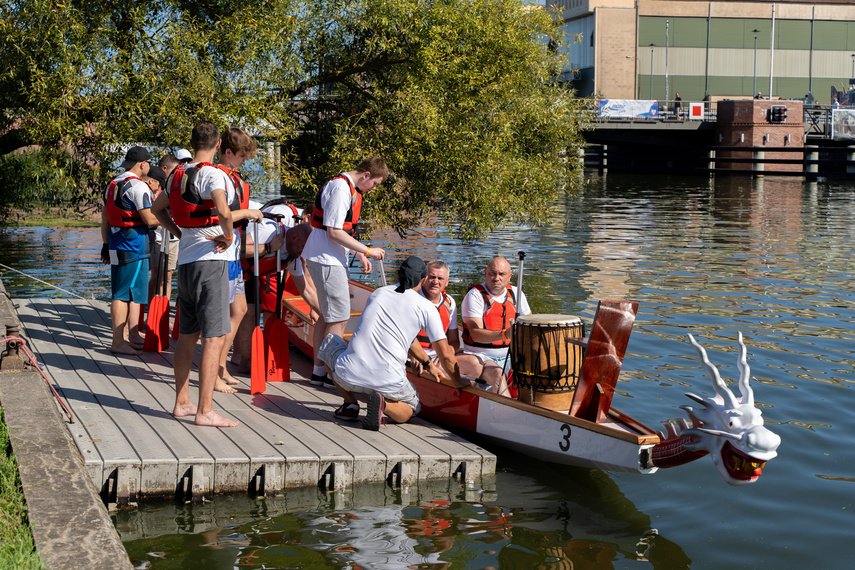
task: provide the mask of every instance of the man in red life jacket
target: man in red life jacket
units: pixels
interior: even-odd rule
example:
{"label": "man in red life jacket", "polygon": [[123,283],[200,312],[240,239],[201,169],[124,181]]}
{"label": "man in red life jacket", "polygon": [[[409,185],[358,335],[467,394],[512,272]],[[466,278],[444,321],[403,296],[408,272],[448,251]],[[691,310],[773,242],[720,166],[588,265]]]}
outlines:
{"label": "man in red life jacket", "polygon": [[110,351],[114,353],[137,355],[142,347],[143,339],[138,330],[140,305],[147,303],[147,288],[149,269],[149,225],[156,225],[157,221],[151,210],[152,196],[148,185],[141,179],[149,174],[151,155],[144,147],[135,146],[129,149],[121,166],[125,171],[114,178],[110,183],[105,194],[105,206],[102,211],[101,228],[102,246],[101,261],[111,265],[112,298],[111,306],[112,338]]}
{"label": "man in red life jacket", "polygon": [[[150,265],[151,273],[148,296],[149,300],[153,297],[159,285],[157,281],[157,275],[160,264],[161,234],[157,231],[152,234]],[[167,232],[169,241],[168,250],[166,288],[163,294],[167,299],[171,299],[171,292],[173,276],[177,266],[179,238]],[[171,154],[166,154],[158,160],[157,167],[163,171],[164,177],[160,184],[161,190],[165,190],[168,178],[180,162]],[[160,193],[153,190],[153,202]]]}
{"label": "man in red life jacket", "polygon": [[[221,143],[218,128],[207,120],[195,126],[190,137],[196,160],[175,170],[170,178],[167,190],[158,197],[152,208],[156,217],[172,234],[180,237],[178,267],[179,301],[179,338],[175,348],[173,365],[176,384],[176,398],[173,417],[195,416],[197,426],[232,427],[239,424],[213,411],[213,393],[219,369],[219,359],[226,336],[230,331],[228,263],[235,256],[233,248],[234,236],[232,209],[239,210],[239,204],[228,175],[212,164]],[[198,405],[194,405],[189,395],[189,378],[195,346],[201,335],[202,353],[198,369],[199,389]],[[253,210],[243,210],[247,217],[254,217]]]}
{"label": "man in red life jacket", "polygon": [[510,362],[508,352],[510,344],[511,322],[518,315],[531,314],[524,292],[518,300],[516,288],[510,285],[511,275],[511,266],[504,257],[494,257],[485,270],[485,279],[483,283],[472,286],[463,301],[461,309],[464,331],[462,336],[464,353],[458,356],[461,373],[484,379],[491,387],[498,395],[509,395],[507,386],[506,375]]}
{"label": "man in red life jacket", "polygon": [[[373,189],[385,180],[389,171],[383,159],[375,157],[363,161],[353,170],[341,174],[328,181],[316,197],[311,222],[313,229],[304,249],[303,256],[307,262],[307,269],[316,287],[321,314],[314,328],[314,346],[318,346],[328,334],[343,336],[347,321],[350,317],[350,304],[348,262],[348,251],[353,250],[365,273],[371,272],[371,259],[383,260],[386,251],[378,247],[371,248],[354,238],[362,203],[362,194]],[[312,385],[334,386],[327,376],[324,364],[316,355],[311,380]]]}
{"label": "man in red life jacket", "polygon": [[[437,260],[427,263],[427,274],[419,290],[420,294],[428,300],[437,308],[444,328],[446,332],[446,339],[449,346],[453,349],[455,354],[460,350],[460,342],[458,330],[456,302],[445,290],[449,282],[449,269],[445,262]],[[425,331],[420,331],[417,339],[428,358],[436,362],[437,354],[428,339]],[[409,363],[419,374],[424,366],[426,366],[426,362],[419,362],[412,354]]]}

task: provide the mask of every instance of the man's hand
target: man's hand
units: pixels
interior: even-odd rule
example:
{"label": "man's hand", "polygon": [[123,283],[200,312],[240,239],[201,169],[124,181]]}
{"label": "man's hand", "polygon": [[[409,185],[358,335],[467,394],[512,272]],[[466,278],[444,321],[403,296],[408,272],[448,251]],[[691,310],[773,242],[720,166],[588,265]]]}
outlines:
{"label": "man's hand", "polygon": [[412,357],[408,357],[407,364],[417,375],[421,375],[423,368],[422,364],[417,358],[410,356]]}
{"label": "man's hand", "polygon": [[[364,255],[366,254],[360,253],[355,253],[356,257],[360,262],[363,273],[367,274],[371,272],[372,268],[372,264],[369,258]],[[373,258],[373,250],[369,253],[371,253]]]}
{"label": "man's hand", "polygon": [[368,252],[368,256],[372,259],[383,260],[385,257],[386,252],[382,248],[376,247],[371,247]]}
{"label": "man's hand", "polygon": [[436,365],[431,359],[427,365],[429,374],[432,375],[437,383],[441,383],[443,379],[450,379],[444,372],[441,368]]}
{"label": "man's hand", "polygon": [[268,244],[268,251],[272,253],[278,251],[284,244],[284,234],[276,234],[273,238]]}
{"label": "man's hand", "polygon": [[103,244],[100,254],[100,259],[103,264],[110,264],[109,245],[107,244]]}
{"label": "man's hand", "polygon": [[215,242],[215,249],[217,253],[223,253],[230,247],[233,242],[233,238],[228,240],[224,235],[219,235],[217,236],[207,237],[207,239]]}

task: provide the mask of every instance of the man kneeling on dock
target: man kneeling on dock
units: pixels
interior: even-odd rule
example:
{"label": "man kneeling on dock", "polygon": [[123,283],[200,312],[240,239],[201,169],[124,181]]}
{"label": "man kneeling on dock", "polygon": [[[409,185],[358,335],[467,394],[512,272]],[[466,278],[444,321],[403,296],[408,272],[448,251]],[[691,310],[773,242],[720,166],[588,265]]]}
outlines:
{"label": "man kneeling on dock", "polygon": [[[455,386],[464,388],[469,383],[461,378],[453,349],[449,346],[441,319],[434,305],[418,293],[418,289],[427,272],[424,262],[419,257],[411,256],[404,261],[398,271],[399,284],[380,288],[370,296],[349,345],[339,336],[331,334],[326,336],[318,352],[319,358],[328,366],[333,380],[345,401],[334,413],[337,418],[356,422],[359,412],[359,405],[355,393],[369,393],[364,428],[377,431],[384,422],[384,414],[397,423],[407,422],[420,408],[418,394],[407,379],[405,366],[409,349],[423,362],[430,361],[415,336],[423,329],[437,353],[443,368],[448,371]],[[428,362],[428,370],[438,381],[446,375],[432,362]]]}

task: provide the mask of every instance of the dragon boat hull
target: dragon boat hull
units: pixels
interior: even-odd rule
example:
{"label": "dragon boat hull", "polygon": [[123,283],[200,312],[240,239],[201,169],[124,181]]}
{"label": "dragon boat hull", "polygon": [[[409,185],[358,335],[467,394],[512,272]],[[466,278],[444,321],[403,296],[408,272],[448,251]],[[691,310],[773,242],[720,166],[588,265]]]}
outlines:
{"label": "dragon boat hull", "polygon": [[[499,445],[543,461],[588,468],[648,474],[658,470],[651,462],[651,449],[661,441],[659,435],[652,429],[613,408],[602,421],[590,421],[495,394],[473,386],[459,391],[450,385],[439,383],[429,376],[419,376],[408,370],[407,375],[419,394],[421,405],[420,416],[433,422],[479,435]],[[290,341],[307,356],[313,357],[313,325],[310,320],[308,307],[302,298],[295,294],[283,297],[283,311]],[[350,337],[373,288],[351,280],[351,317],[346,328],[345,339]]]}

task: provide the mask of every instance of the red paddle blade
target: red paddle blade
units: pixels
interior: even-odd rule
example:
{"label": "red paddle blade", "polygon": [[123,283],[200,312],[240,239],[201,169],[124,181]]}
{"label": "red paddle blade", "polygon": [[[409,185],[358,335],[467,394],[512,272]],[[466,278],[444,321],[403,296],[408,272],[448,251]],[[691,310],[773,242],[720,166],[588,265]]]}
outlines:
{"label": "red paddle blade", "polygon": [[160,351],[170,349],[169,313],[170,315],[169,303],[169,299],[162,295],[159,309],[160,309],[158,317],[158,325],[160,345]]}
{"label": "red paddle blade", "polygon": [[175,316],[173,325],[172,336],[173,339],[177,339],[179,336],[179,302],[180,301],[176,300]]}
{"label": "red paddle blade", "polygon": [[148,308],[148,317],[145,323],[145,333],[143,347],[143,351],[148,352],[157,352],[160,350],[159,327],[157,320],[159,312],[160,298],[156,296],[152,298]]}
{"label": "red paddle blade", "polygon": [[267,382],[281,382],[290,380],[290,370],[288,336],[287,330],[282,320],[274,317],[268,320],[265,330],[268,346]]}
{"label": "red paddle blade", "polygon": [[[270,343],[272,347],[272,351],[275,356],[275,371],[276,381],[290,381],[290,363],[288,333],[285,323],[280,319],[276,319],[271,324],[271,338]],[[268,369],[273,368],[268,365]]]}
{"label": "red paddle blade", "polygon": [[263,393],[266,389],[266,353],[263,335],[261,328],[257,326],[254,330],[252,336],[251,369],[251,394]]}

